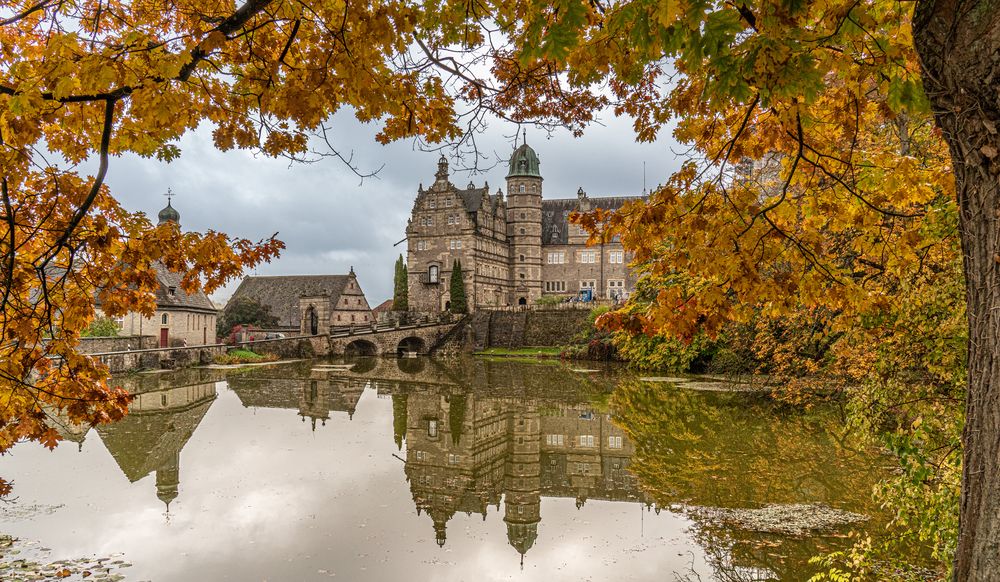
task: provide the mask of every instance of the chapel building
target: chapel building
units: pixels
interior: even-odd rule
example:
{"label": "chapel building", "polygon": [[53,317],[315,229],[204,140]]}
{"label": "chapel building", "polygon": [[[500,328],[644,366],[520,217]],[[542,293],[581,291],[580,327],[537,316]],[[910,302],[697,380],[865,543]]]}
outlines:
{"label": "chapel building", "polygon": [[407,228],[408,250],[407,254],[409,306],[411,311],[430,313],[448,309],[450,305],[450,279],[455,260],[460,260],[469,310],[533,305],[544,295],[571,297],[583,295],[598,299],[625,299],[634,289],[636,278],[628,267],[630,258],[618,240],[587,246],[588,233],[568,221],[573,211],[585,212],[599,208],[615,210],[636,197],[590,197],[580,187],[575,198],[542,199],[543,180],[538,155],[525,142],[511,154],[506,177],[506,197],[502,189],[490,195],[488,183],[479,188],[470,182],[463,190],[450,183],[448,162],[444,156],[439,159],[435,182],[427,189],[420,185]]}

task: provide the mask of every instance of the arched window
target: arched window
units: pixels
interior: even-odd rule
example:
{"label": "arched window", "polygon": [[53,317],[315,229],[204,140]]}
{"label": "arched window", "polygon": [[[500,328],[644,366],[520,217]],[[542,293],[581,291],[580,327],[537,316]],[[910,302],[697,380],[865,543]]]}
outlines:
{"label": "arched window", "polygon": [[163,325],[167,325],[168,323],[168,314],[164,313],[161,317],[161,324]]}
{"label": "arched window", "polygon": [[431,283],[437,283],[438,281],[439,268],[435,265],[428,266],[428,281]]}

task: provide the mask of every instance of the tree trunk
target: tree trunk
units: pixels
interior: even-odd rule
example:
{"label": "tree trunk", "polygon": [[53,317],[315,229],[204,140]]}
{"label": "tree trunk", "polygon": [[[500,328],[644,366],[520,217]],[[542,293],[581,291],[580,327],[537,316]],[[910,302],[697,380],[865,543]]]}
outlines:
{"label": "tree trunk", "polygon": [[1000,0],[917,0],[912,35],[921,60],[923,83],[937,122],[949,145],[954,169],[967,290],[969,333],[969,357],[966,420],[963,436],[963,471],[959,529],[954,581],[1000,581],[1000,133]]}

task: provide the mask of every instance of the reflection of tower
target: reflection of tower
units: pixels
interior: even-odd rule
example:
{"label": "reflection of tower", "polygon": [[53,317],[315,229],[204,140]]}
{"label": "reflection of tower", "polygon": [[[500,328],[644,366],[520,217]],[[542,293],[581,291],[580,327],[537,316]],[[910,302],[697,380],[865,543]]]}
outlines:
{"label": "reflection of tower", "polygon": [[166,506],[168,512],[170,502],[178,496],[180,452],[178,449],[170,459],[156,469],[156,480],[157,496]]}
{"label": "reflection of tower", "polygon": [[329,398],[330,393],[329,382],[324,382],[324,389],[320,391],[319,380],[310,380],[303,384],[303,394],[300,403],[299,415],[304,423],[308,417],[311,421],[311,428],[315,431],[317,419],[321,421],[323,427],[329,418],[330,407]]}
{"label": "reflection of tower", "polygon": [[521,555],[522,565],[524,555],[533,545],[537,536],[537,529],[540,518],[540,463],[541,441],[540,437],[541,419],[536,407],[525,409],[519,409],[512,415],[511,446],[506,476],[505,515],[509,542]]}
{"label": "reflection of tower", "polygon": [[[182,451],[216,397],[215,382],[175,386],[170,388],[135,394],[127,416],[122,420],[111,424],[98,426],[97,431],[108,450],[130,482],[136,482],[155,471],[157,497],[168,506],[178,496],[180,456]],[[161,379],[165,384],[170,379]]]}

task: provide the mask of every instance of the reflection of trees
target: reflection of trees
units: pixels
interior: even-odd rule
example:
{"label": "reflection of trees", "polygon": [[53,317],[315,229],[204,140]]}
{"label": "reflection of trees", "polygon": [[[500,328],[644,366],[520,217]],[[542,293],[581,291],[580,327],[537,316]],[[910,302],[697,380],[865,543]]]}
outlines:
{"label": "reflection of trees", "polygon": [[448,399],[449,405],[448,417],[451,436],[454,444],[458,444],[461,438],[466,412],[466,407],[467,399],[464,393],[450,394]]}
{"label": "reflection of trees", "polygon": [[[732,529],[697,511],[696,507],[756,508],[771,503],[820,503],[869,515],[877,513],[869,495],[878,478],[868,454],[845,445],[842,425],[834,408],[819,406],[804,411],[779,405],[765,395],[748,393],[700,392],[677,388],[672,385],[624,381],[610,399],[614,419],[636,446],[630,469],[659,507],[680,507],[699,524],[696,534],[721,580],[804,579],[808,558],[822,552],[825,538],[796,539]],[[829,540],[833,546],[845,545],[836,540]]]}
{"label": "reflection of trees", "polygon": [[407,394],[400,392],[392,395],[394,439],[398,450],[401,450],[405,437],[407,422]]}

